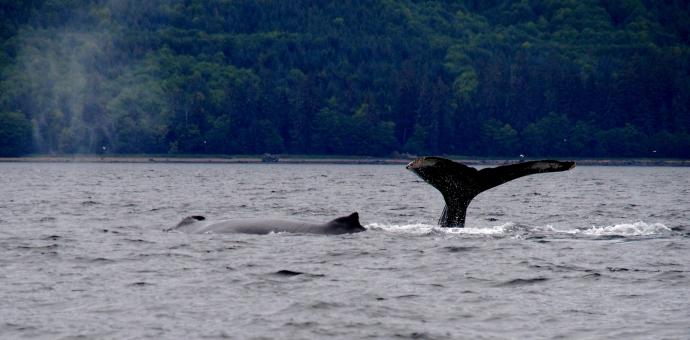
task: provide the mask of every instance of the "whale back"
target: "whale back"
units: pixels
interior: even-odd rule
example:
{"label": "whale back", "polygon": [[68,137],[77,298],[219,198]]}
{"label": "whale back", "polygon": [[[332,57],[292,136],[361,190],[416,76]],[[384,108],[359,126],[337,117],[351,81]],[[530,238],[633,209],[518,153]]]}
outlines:
{"label": "whale back", "polygon": [[290,220],[268,219],[254,219],[232,220],[222,221],[214,223],[207,223],[205,217],[201,216],[190,216],[186,217],[173,228],[167,229],[167,231],[176,230],[191,233],[210,233],[227,234],[231,233],[254,234],[263,234],[287,232],[291,233],[314,234],[343,234],[360,232],[367,230],[359,223],[359,214],[356,212],[347,216],[337,218],[326,223],[318,224],[307,222]]}

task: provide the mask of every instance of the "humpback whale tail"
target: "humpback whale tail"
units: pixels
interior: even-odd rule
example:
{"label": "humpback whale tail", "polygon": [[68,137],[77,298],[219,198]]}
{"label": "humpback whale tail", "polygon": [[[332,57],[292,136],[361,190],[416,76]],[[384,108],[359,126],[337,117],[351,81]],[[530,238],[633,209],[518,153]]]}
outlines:
{"label": "humpback whale tail", "polygon": [[414,173],[441,192],[446,204],[439,223],[443,227],[464,227],[466,211],[472,199],[482,192],[517,178],[532,174],[563,171],[571,169],[575,166],[575,162],[563,162],[552,160],[531,161],[479,170],[450,160],[438,157],[423,157],[410,162],[406,168]]}

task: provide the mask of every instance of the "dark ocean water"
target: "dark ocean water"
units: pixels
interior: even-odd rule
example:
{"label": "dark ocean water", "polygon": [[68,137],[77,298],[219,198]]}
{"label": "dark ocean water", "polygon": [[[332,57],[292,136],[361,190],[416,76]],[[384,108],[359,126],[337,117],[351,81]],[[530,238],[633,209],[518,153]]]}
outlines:
{"label": "dark ocean water", "polygon": [[[527,176],[483,193],[469,207],[467,228],[446,230],[434,226],[443,206],[441,195],[401,166],[365,165],[283,165],[135,164],[0,164],[0,338],[155,338],[436,338],[689,338],[690,326],[690,168],[636,167],[578,167],[569,172]],[[188,215],[205,215],[211,220],[263,217],[284,217],[321,222],[358,211],[367,232],[338,236],[279,234],[263,235],[196,235],[164,231]]]}

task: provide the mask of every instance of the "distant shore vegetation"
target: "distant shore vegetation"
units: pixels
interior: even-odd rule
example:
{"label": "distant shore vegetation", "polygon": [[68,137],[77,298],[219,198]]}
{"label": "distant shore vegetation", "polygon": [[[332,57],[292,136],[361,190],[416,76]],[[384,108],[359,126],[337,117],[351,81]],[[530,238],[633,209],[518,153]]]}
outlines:
{"label": "distant shore vegetation", "polygon": [[451,1],[375,0],[371,1],[193,0],[111,1],[101,0],[4,0],[0,6],[0,157],[28,154],[250,154],[279,153],[328,155],[455,154],[474,156],[667,157],[690,158],[690,5],[684,1],[655,1],[647,0]]}

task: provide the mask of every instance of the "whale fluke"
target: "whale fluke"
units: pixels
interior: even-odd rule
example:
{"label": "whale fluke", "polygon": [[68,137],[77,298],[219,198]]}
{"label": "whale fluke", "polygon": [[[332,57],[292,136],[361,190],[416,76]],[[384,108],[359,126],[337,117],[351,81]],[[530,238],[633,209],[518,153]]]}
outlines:
{"label": "whale fluke", "polygon": [[574,162],[565,162],[550,160],[531,161],[501,166],[479,170],[448,159],[437,157],[423,157],[410,162],[406,168],[440,191],[444,198],[446,205],[438,224],[444,227],[464,227],[466,211],[472,199],[482,192],[517,178],[533,174],[564,171],[571,169],[576,166]]}

